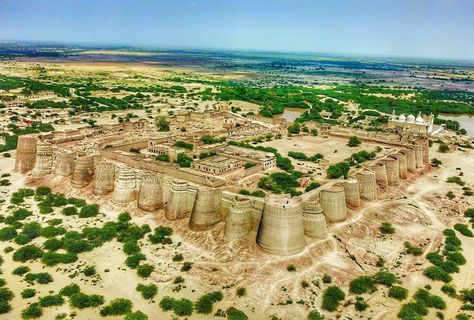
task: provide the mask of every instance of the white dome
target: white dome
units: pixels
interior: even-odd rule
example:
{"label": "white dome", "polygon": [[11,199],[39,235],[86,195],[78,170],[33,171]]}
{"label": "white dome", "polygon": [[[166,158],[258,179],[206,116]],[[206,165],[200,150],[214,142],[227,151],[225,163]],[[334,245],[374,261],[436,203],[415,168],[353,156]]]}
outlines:
{"label": "white dome", "polygon": [[403,114],[398,117],[398,121],[403,122],[407,121],[406,120],[406,116]]}
{"label": "white dome", "polygon": [[422,115],[418,115],[418,117],[416,119],[416,123],[421,124],[425,123],[424,122],[424,119],[420,116]]}
{"label": "white dome", "polygon": [[407,121],[407,122],[412,123],[416,122],[415,121],[415,115],[414,117],[411,113],[409,116],[408,114]]}

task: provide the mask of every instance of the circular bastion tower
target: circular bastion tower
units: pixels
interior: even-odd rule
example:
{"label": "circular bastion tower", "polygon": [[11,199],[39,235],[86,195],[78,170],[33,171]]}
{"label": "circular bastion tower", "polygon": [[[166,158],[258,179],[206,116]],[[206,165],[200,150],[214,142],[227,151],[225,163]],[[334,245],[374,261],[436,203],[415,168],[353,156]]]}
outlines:
{"label": "circular bastion tower", "polygon": [[320,200],[321,206],[326,217],[329,222],[337,222],[345,220],[347,216],[347,210],[346,205],[345,192],[343,187],[339,185],[334,185],[329,188],[320,192]]}
{"label": "circular bastion tower", "polygon": [[135,171],[127,167],[124,167],[119,169],[116,177],[115,186],[112,196],[112,201],[119,204],[124,204],[132,202],[136,200],[137,196],[137,179]]}
{"label": "circular bastion tower", "polygon": [[38,143],[36,147],[36,158],[35,165],[32,171],[32,175],[38,177],[46,175],[52,172],[53,168],[53,158],[54,150],[52,145],[48,143]]}
{"label": "circular bastion tower", "polygon": [[141,209],[147,211],[155,211],[163,207],[163,191],[160,177],[156,174],[152,173],[148,173],[143,176],[138,197],[138,201],[137,206]]}
{"label": "circular bastion tower", "polygon": [[196,231],[208,230],[218,223],[221,219],[221,206],[220,191],[216,189],[209,188],[200,186],[198,189],[196,198],[189,222],[189,226],[191,230]]}
{"label": "circular bastion tower", "polygon": [[239,239],[244,237],[248,235],[252,228],[251,205],[251,200],[240,196],[237,196],[232,202],[229,211],[226,216],[226,219],[224,235],[226,239],[231,240]]}
{"label": "circular bastion tower", "polygon": [[320,239],[326,239],[328,235],[327,225],[325,215],[324,217],[323,211],[319,203],[315,202],[306,202],[304,205],[303,212],[304,232],[306,236],[313,238]]}
{"label": "circular bastion tower", "polygon": [[81,188],[85,187],[90,184],[92,180],[94,171],[94,161],[92,156],[79,156],[76,160],[71,180],[71,186],[74,188]]}
{"label": "circular bastion tower", "polygon": [[96,166],[93,183],[93,194],[101,196],[111,193],[114,189],[115,170],[115,166],[113,163],[109,163],[104,161],[100,161]]}
{"label": "circular bastion tower", "polygon": [[359,182],[356,178],[349,177],[348,179],[341,183],[344,189],[345,195],[345,199],[348,206],[352,208],[356,208],[360,206],[360,199]]}
{"label": "circular bastion tower", "polygon": [[15,172],[25,173],[30,171],[34,168],[36,157],[36,150],[37,140],[36,135],[22,135],[18,137],[18,141],[17,145],[15,163]]}
{"label": "circular bastion tower", "polygon": [[74,168],[74,163],[75,153],[67,151],[58,151],[56,154],[55,174],[67,177],[73,174]]}
{"label": "circular bastion tower", "polygon": [[407,162],[407,170],[412,173],[416,172],[416,161],[415,150],[411,148],[407,148],[400,151],[400,153],[404,154],[406,156]]}
{"label": "circular bastion tower", "polygon": [[360,196],[362,200],[369,201],[374,201],[377,197],[377,188],[376,177],[374,172],[368,169],[363,169],[354,175],[359,182],[359,186]]}
{"label": "circular bastion tower", "polygon": [[305,245],[304,236],[304,230],[302,206],[301,198],[297,197],[292,198],[278,195],[270,195],[265,201],[263,212],[257,235],[257,243],[263,251],[271,254],[282,255],[290,255],[295,254],[303,250]]}

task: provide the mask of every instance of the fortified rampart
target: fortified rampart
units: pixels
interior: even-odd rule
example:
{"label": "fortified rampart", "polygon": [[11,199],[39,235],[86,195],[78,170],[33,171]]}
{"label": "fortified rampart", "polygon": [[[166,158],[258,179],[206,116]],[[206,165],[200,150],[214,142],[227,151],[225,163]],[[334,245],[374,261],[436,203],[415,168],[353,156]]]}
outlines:
{"label": "fortified rampart", "polygon": [[93,193],[96,195],[105,195],[110,193],[114,190],[115,170],[115,165],[112,163],[110,163],[103,161],[97,164],[95,171],[93,182]]}
{"label": "fortified rampart", "polygon": [[34,135],[22,135],[18,137],[16,157],[15,164],[15,172],[25,173],[30,171],[34,168],[36,157],[36,153],[37,137]]}
{"label": "fortified rampart", "polygon": [[124,167],[118,169],[118,173],[116,178],[114,190],[112,196],[112,201],[116,203],[123,204],[131,202],[137,200],[137,179],[136,172],[129,168]]}
{"label": "fortified rampart", "polygon": [[36,156],[35,165],[32,171],[32,176],[43,176],[48,174],[52,172],[53,168],[53,155],[54,151],[52,145],[48,143],[38,143],[36,146]]}
{"label": "fortified rampart", "polygon": [[72,176],[71,182],[71,186],[75,188],[82,188],[88,185],[92,180],[93,175],[94,171],[94,161],[93,156],[79,156],[75,162],[74,170]]}
{"label": "fortified rampart", "polygon": [[148,173],[143,176],[138,197],[138,201],[137,206],[141,209],[147,211],[155,211],[163,207],[163,189],[160,177],[156,174],[152,173]]}
{"label": "fortified rampart", "polygon": [[327,238],[328,234],[326,219],[323,213],[323,210],[318,202],[305,202],[303,210],[303,216],[304,232],[306,236],[313,238],[319,239],[323,239]]}
{"label": "fortified rampart", "polygon": [[56,156],[55,173],[56,175],[60,175],[66,177],[72,175],[74,170],[74,164],[75,154],[74,152],[64,151],[60,151],[62,152],[57,152]]}

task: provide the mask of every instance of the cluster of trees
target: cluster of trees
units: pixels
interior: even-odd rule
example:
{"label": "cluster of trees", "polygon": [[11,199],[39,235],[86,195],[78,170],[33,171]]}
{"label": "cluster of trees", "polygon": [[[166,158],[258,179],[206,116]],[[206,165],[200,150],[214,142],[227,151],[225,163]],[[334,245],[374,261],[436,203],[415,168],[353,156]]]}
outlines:
{"label": "cluster of trees", "polygon": [[261,178],[258,184],[258,187],[265,190],[269,190],[275,193],[288,193],[294,196],[300,195],[302,193],[294,189],[300,186],[298,180],[303,175],[299,172],[295,171],[291,173],[279,172],[273,173],[268,176],[265,176]]}
{"label": "cluster of trees", "polygon": [[205,144],[210,144],[221,143],[225,141],[226,141],[226,137],[216,137],[208,135],[205,135],[201,137],[201,141]]}
{"label": "cluster of trees", "polygon": [[302,152],[289,151],[288,154],[288,156],[298,160],[309,161],[316,162],[324,158],[323,154],[317,153],[309,157],[304,153]]}

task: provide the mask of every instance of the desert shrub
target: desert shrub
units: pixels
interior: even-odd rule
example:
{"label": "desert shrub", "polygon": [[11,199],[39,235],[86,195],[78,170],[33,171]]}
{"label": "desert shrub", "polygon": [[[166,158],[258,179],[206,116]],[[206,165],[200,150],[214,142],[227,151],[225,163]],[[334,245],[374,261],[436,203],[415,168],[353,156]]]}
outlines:
{"label": "desert shrub", "polygon": [[14,296],[13,292],[9,289],[5,287],[1,287],[3,288],[0,288],[0,301],[8,301],[12,300]]}
{"label": "desert shrub", "polygon": [[39,299],[39,304],[41,307],[60,306],[64,304],[64,300],[62,296],[58,295],[49,295]]}
{"label": "desert shrub", "polygon": [[82,272],[85,276],[92,276],[96,274],[96,270],[94,266],[87,266],[87,268],[86,266]]}
{"label": "desert shrub", "polygon": [[50,226],[46,226],[48,227],[45,227],[40,230],[40,235],[43,237],[48,238],[52,238],[56,236],[65,234],[66,233],[66,229],[62,227]]}
{"label": "desert shrub", "polygon": [[197,313],[205,314],[209,314],[212,312],[213,308],[213,304],[222,300],[223,299],[223,295],[221,292],[217,291],[216,292],[208,293],[202,296],[198,299],[194,305],[194,307]]}
{"label": "desert shrub", "polygon": [[184,283],[185,279],[183,277],[179,276],[177,277],[173,280],[173,284],[179,284]]}
{"label": "desert shrub", "polygon": [[474,218],[474,208],[468,208],[470,209],[466,209],[464,212],[464,216],[468,218]]}
{"label": "desert shrub", "polygon": [[432,266],[427,268],[426,268],[423,273],[424,275],[432,280],[438,281],[449,282],[452,280],[452,277],[445,271],[437,266]]}
{"label": "desert shrub", "polygon": [[79,218],[88,218],[97,216],[99,214],[99,210],[100,208],[98,204],[94,204],[90,205],[84,205],[79,212]]}
{"label": "desert shrub", "polygon": [[450,273],[458,273],[460,270],[460,268],[456,262],[450,260],[446,260],[441,266],[441,267],[445,272]]}
{"label": "desert shrub", "polygon": [[102,316],[123,315],[128,313],[131,312],[132,306],[132,302],[127,299],[119,298],[111,301],[109,305],[106,306],[100,310],[100,315]]}
{"label": "desert shrub", "polygon": [[350,168],[350,164],[347,162],[340,162],[329,166],[327,170],[327,174],[330,179],[336,179],[340,177],[343,177],[347,179]]}
{"label": "desert shrub", "polygon": [[427,257],[428,261],[429,261],[436,266],[440,266],[444,263],[444,259],[439,253],[435,252],[432,252],[428,253],[426,257]]}
{"label": "desert shrub", "polygon": [[136,253],[136,254],[131,255],[126,259],[125,263],[129,268],[133,269],[137,268],[142,260],[146,260],[146,256],[144,254],[140,253]]}
{"label": "desert shrub", "polygon": [[153,272],[154,268],[152,265],[148,264],[142,264],[144,265],[139,265],[137,268],[137,272],[138,276],[142,278],[146,278]]}
{"label": "desert shrub", "polygon": [[236,290],[236,293],[238,297],[242,297],[246,295],[246,288],[242,287],[238,287]]}
{"label": "desert shrub", "polygon": [[361,276],[357,278],[356,278],[350,282],[349,289],[350,292],[354,294],[361,294],[369,292],[374,290],[374,281],[371,277],[367,276]]}
{"label": "desert shrub", "polygon": [[44,249],[51,251],[56,251],[62,248],[63,248],[63,243],[61,240],[54,238],[53,238],[45,241],[43,244]]}
{"label": "desert shrub", "polygon": [[4,314],[10,312],[12,309],[12,307],[8,301],[0,301],[0,314]]}
{"label": "desert shrub", "polygon": [[130,255],[140,252],[140,248],[137,241],[135,240],[130,240],[126,242],[125,242],[123,246],[123,250],[125,254]]}
{"label": "desert shrub", "polygon": [[156,285],[154,284],[146,285],[142,284],[138,284],[136,288],[137,291],[141,293],[142,297],[149,300],[153,299],[156,295],[158,291],[158,289]]}
{"label": "desert shrub", "polygon": [[296,271],[296,267],[292,264],[291,264],[287,266],[287,271],[290,272],[294,272]]}
{"label": "desert shrub", "polygon": [[325,310],[332,312],[336,310],[339,306],[339,303],[345,299],[345,293],[339,288],[335,286],[331,286],[324,290],[322,300],[322,309]]}
{"label": "desert shrub", "polygon": [[62,288],[59,292],[60,295],[65,296],[71,296],[74,294],[80,293],[80,287],[76,284],[71,284]]}
{"label": "desert shrub", "polygon": [[446,284],[441,287],[441,291],[451,297],[455,297],[456,295],[456,290],[453,286]]}
{"label": "desert shrub", "polygon": [[379,229],[382,234],[391,234],[395,233],[395,229],[391,223],[387,222],[383,222],[380,228]]}
{"label": "desert shrub", "polygon": [[30,268],[27,266],[20,266],[16,268],[12,271],[13,276],[14,275],[22,276],[30,271]]}
{"label": "desert shrub", "polygon": [[0,229],[0,240],[3,241],[7,241],[11,240],[16,237],[18,233],[17,232],[15,228],[11,226],[7,226],[5,227]]}
{"label": "desert shrub", "polygon": [[25,309],[21,312],[21,315],[22,319],[34,319],[39,318],[43,315],[43,311],[41,307],[38,303],[34,303],[30,305]]}
{"label": "desert shrub", "polygon": [[174,306],[175,299],[168,296],[165,296],[160,302],[159,304],[160,308],[164,311],[168,311],[173,309],[173,304]]}
{"label": "desert shrub", "polygon": [[127,313],[124,320],[147,320],[149,319],[147,315],[140,311],[135,311],[137,312],[133,312]]}
{"label": "desert shrub", "polygon": [[332,277],[327,274],[324,274],[322,278],[323,283],[328,284],[332,282]]}
{"label": "desert shrub", "polygon": [[23,208],[20,208],[16,210],[12,213],[14,219],[18,221],[19,220],[23,220],[32,215],[32,212],[28,210]]}
{"label": "desert shrub", "polygon": [[360,145],[361,144],[361,140],[356,136],[351,136],[349,139],[348,144],[346,144],[350,147],[356,147]]}
{"label": "desert shrub", "polygon": [[458,176],[450,176],[452,177],[448,177],[446,181],[448,183],[454,183],[459,185],[460,186],[464,186],[465,184],[465,182]]}
{"label": "desert shrub", "polygon": [[231,307],[226,310],[227,320],[247,320],[248,318],[248,317],[244,312],[233,307]]}
{"label": "desert shrub", "polygon": [[388,292],[388,296],[401,301],[402,300],[406,299],[408,296],[408,291],[407,289],[400,286],[391,286]]}
{"label": "desert shrub", "polygon": [[468,302],[472,304],[474,304],[474,289],[466,289],[461,291],[461,297],[464,302]]}
{"label": "desert shrub", "polygon": [[317,311],[313,310],[314,311],[310,311],[307,317],[307,320],[323,320],[326,318]]}
{"label": "desert shrub", "polygon": [[454,229],[461,233],[463,235],[469,237],[474,237],[474,235],[472,231],[471,231],[467,225],[463,224],[455,224],[454,227]]}
{"label": "desert shrub", "polygon": [[409,242],[408,241],[404,243],[404,245],[406,249],[406,251],[404,251],[408,254],[411,254],[415,256],[420,256],[423,252],[421,248],[419,247],[414,246]]}
{"label": "desert shrub", "polygon": [[25,279],[25,281],[32,283],[36,281],[37,283],[42,284],[47,284],[53,282],[53,278],[49,273],[45,273],[44,272],[40,273],[30,273],[26,274]]}
{"label": "desert shrub", "polygon": [[184,260],[183,255],[181,254],[177,254],[173,256],[172,259],[173,262],[180,262]]}
{"label": "desert shrub", "polygon": [[13,255],[13,261],[20,262],[25,262],[30,260],[34,260],[39,258],[43,255],[43,251],[38,247],[35,245],[26,245],[16,250]]}
{"label": "desert shrub", "polygon": [[67,206],[69,207],[64,207],[62,210],[62,214],[68,216],[77,215],[78,213],[78,209],[74,206]]}
{"label": "desert shrub", "polygon": [[401,319],[404,320],[422,320],[424,316],[428,315],[428,310],[422,303],[416,302],[409,302],[411,303],[404,304],[401,309],[397,316]]}
{"label": "desert shrub", "polygon": [[63,245],[64,249],[70,253],[78,254],[79,253],[91,251],[93,248],[91,244],[86,240],[80,239],[64,238],[63,241]]}
{"label": "desert shrub", "polygon": [[161,226],[154,228],[154,234],[148,236],[151,243],[156,244],[171,244],[172,242],[170,236],[171,236],[173,232],[172,228]]}
{"label": "desert shrub", "polygon": [[193,265],[189,262],[184,262],[182,268],[179,270],[182,272],[187,272],[191,270],[192,266]]}
{"label": "desert shrub", "polygon": [[356,297],[356,301],[354,305],[356,310],[358,311],[362,311],[366,310],[369,306],[365,300],[361,297]]}
{"label": "desert shrub", "polygon": [[173,312],[178,316],[182,317],[191,315],[193,311],[193,304],[190,300],[186,299],[182,298],[184,299],[175,300],[173,304]]}
{"label": "desert shrub", "polygon": [[78,208],[80,208],[86,205],[87,204],[85,200],[72,197],[71,197],[67,199],[68,204],[70,204]]}
{"label": "desert shrub", "polygon": [[36,188],[35,195],[38,196],[46,196],[50,194],[51,194],[51,188],[44,186],[40,186]]}
{"label": "desert shrub", "polygon": [[374,279],[376,283],[379,283],[387,286],[391,286],[397,281],[397,277],[394,274],[387,271],[379,271],[374,275]]}
{"label": "desert shrub", "polygon": [[104,303],[104,297],[100,295],[87,295],[83,293],[79,292],[78,293],[72,294],[69,299],[70,303],[72,307],[80,309],[89,308],[95,308]]}
{"label": "desert shrub", "polygon": [[36,291],[35,289],[27,288],[28,289],[24,289],[21,293],[21,297],[24,299],[30,298],[35,296],[36,295]]}
{"label": "desert shrub", "polygon": [[423,303],[426,307],[439,309],[441,310],[446,309],[446,304],[442,298],[436,295],[431,294],[430,292],[424,289],[418,289],[416,293],[414,295],[414,299],[421,303]]}

